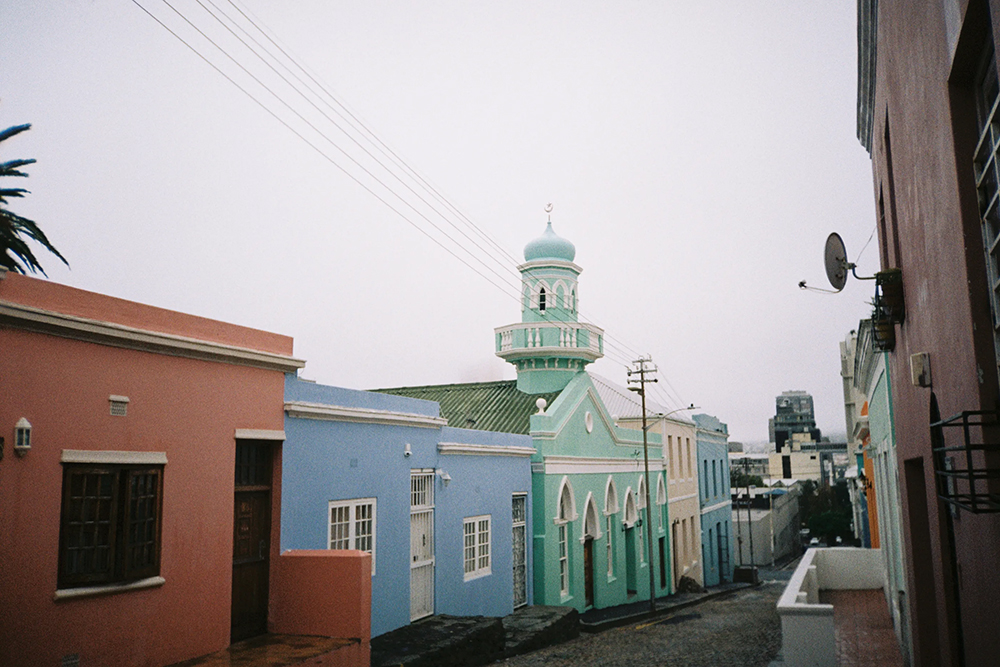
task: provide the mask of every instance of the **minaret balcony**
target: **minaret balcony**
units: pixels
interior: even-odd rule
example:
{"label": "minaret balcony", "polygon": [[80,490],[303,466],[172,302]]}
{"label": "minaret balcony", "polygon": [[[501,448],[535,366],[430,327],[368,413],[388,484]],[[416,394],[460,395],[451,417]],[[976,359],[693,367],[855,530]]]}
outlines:
{"label": "minaret balcony", "polygon": [[561,322],[541,323],[529,322],[495,328],[497,356],[509,361],[519,358],[532,357],[553,357],[585,359],[588,363],[603,356],[603,329],[591,324],[572,322]]}

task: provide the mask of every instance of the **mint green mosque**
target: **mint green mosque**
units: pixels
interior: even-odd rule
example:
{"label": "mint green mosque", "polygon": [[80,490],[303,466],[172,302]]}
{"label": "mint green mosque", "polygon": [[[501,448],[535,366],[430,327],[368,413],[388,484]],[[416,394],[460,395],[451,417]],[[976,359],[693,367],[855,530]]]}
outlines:
{"label": "mint green mosque", "polygon": [[[550,220],[543,234],[525,246],[525,262],[518,267],[522,277],[521,322],[495,329],[496,354],[516,367],[517,381],[507,381],[384,389],[379,391],[437,401],[450,426],[530,434],[536,451],[532,458],[532,562],[522,575],[532,581],[535,604],[572,606],[581,611],[649,599],[651,570],[656,596],[671,594],[669,522],[661,442],[656,434],[650,434],[650,507],[646,507],[641,431],[617,428],[585,367],[603,356],[604,334],[602,328],[579,321],[579,277],[583,269],[575,263],[574,244],[556,234]],[[646,521],[652,521],[652,544],[647,544]]]}

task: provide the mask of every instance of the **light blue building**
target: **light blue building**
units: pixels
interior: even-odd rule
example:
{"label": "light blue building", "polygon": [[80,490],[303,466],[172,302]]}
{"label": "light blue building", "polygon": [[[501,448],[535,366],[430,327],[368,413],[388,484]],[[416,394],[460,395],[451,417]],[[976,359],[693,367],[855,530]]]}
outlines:
{"label": "light blue building", "polygon": [[705,587],[733,581],[733,550],[731,536],[732,509],[728,457],[728,427],[714,416],[697,413],[693,418],[697,426],[696,436],[701,520],[702,558]]}
{"label": "light blue building", "polygon": [[531,604],[531,455],[535,452],[530,436],[448,427],[436,402],[314,384],[288,374],[285,387],[285,439],[282,458],[281,549],[359,549],[372,553],[372,637],[432,614],[505,616],[517,606]]}

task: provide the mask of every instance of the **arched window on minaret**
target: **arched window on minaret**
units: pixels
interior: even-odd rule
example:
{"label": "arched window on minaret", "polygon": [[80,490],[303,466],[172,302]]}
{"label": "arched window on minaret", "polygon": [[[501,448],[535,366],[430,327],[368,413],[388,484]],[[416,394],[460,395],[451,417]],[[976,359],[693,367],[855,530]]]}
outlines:
{"label": "arched window on minaret", "polygon": [[546,308],[546,291],[544,287],[540,289],[539,296],[539,312],[545,312]]}
{"label": "arched window on minaret", "polygon": [[570,306],[569,308],[570,312],[575,312],[576,308],[576,297],[575,290],[572,290],[570,297]]}

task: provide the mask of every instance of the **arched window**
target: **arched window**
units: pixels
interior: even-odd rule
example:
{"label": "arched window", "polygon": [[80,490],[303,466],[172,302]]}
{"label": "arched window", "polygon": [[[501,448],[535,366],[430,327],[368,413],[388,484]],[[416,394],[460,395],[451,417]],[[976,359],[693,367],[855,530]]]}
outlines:
{"label": "arched window", "polygon": [[544,287],[539,290],[539,312],[545,312],[546,308],[546,291]]}
{"label": "arched window", "polygon": [[645,483],[644,476],[640,475],[639,478],[637,495],[636,499],[637,507],[641,509],[645,508],[646,504]]}
{"label": "arched window", "polygon": [[632,527],[635,523],[638,517],[638,513],[633,493],[630,487],[626,492],[624,522],[627,527]]}
{"label": "arched window", "polygon": [[556,518],[556,522],[566,522],[576,520],[576,514],[575,505],[573,497],[572,487],[568,478],[564,476],[560,484],[558,511]]}
{"label": "arched window", "polygon": [[609,475],[606,485],[605,502],[605,506],[604,511],[607,516],[618,512],[618,504],[617,493],[613,478]]}
{"label": "arched window", "polygon": [[584,529],[584,537],[590,537],[596,540],[601,538],[600,524],[598,512],[592,495],[588,493],[588,497],[585,506]]}

